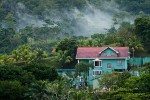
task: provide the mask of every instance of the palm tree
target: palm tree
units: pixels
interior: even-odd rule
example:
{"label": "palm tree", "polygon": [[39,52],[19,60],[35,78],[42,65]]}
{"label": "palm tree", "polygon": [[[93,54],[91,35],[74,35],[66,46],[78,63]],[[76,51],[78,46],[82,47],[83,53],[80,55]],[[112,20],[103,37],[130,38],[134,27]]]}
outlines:
{"label": "palm tree", "polygon": [[68,82],[64,80],[60,80],[62,81],[55,81],[51,83],[50,82],[50,87],[49,88],[52,93],[51,98],[53,98],[53,100],[69,100],[69,94],[70,86]]}
{"label": "palm tree", "polygon": [[81,47],[85,46],[85,41],[81,39],[80,41],[79,39],[79,45],[77,45]]}
{"label": "palm tree", "polygon": [[0,65],[10,63],[10,60],[8,55],[0,55]]}
{"label": "palm tree", "polygon": [[46,81],[39,81],[36,83],[34,83],[30,86],[29,91],[29,92],[25,94],[26,96],[34,100],[50,100],[50,95],[51,93],[48,88],[48,82]]}
{"label": "palm tree", "polygon": [[64,67],[65,64],[69,63],[74,59],[70,56],[67,56],[67,51],[65,50],[66,51],[59,50],[59,51],[55,53],[55,58],[53,59],[55,59],[58,64],[59,62],[59,66]]}
{"label": "palm tree", "polygon": [[89,38],[86,42],[86,46],[92,47],[93,45],[94,47],[94,42],[92,38]]}
{"label": "palm tree", "polygon": [[103,43],[101,39],[96,39],[95,42],[95,46],[98,46],[99,47],[103,45]]}
{"label": "palm tree", "polygon": [[70,96],[71,100],[92,100],[90,95],[88,94],[90,94],[89,91],[83,90],[74,90],[70,91]]}
{"label": "palm tree", "polygon": [[127,45],[127,47],[128,45],[133,54],[133,58],[134,57],[136,52],[140,51],[144,51],[144,48],[140,40],[137,39],[136,36],[134,36],[128,40]]}

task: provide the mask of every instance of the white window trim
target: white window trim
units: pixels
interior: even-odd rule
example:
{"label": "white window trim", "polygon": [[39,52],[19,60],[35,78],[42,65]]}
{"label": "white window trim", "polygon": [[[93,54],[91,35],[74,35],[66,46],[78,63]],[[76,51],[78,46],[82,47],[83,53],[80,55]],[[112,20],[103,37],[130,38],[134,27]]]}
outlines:
{"label": "white window trim", "polygon": [[[102,67],[102,60],[96,59],[92,61],[94,61],[94,67]],[[95,66],[95,61],[99,61],[100,62],[100,66]]]}
{"label": "white window trim", "polygon": [[[108,56],[106,52],[104,52],[100,54],[102,56]],[[104,55],[104,54],[105,54],[106,55]]]}
{"label": "white window trim", "polygon": [[[92,73],[93,76],[98,76],[96,75],[95,75],[95,71],[99,71],[101,74],[98,75],[102,75],[102,70],[93,70]],[[93,75],[93,73],[94,73],[94,74]]]}
{"label": "white window trim", "polygon": [[108,47],[106,48],[100,52],[98,53],[100,54],[105,51],[105,50],[109,48],[110,49],[111,49],[118,54],[119,52],[112,48],[112,47]]}
{"label": "white window trim", "polygon": [[[117,67],[118,66],[122,66],[122,60],[118,60],[117,62]],[[121,64],[118,63],[120,61],[121,61]]]}
{"label": "white window trim", "polygon": [[[107,69],[111,69],[112,68],[112,65],[111,63],[107,63]],[[111,66],[110,68],[108,68],[108,64],[110,64]]]}

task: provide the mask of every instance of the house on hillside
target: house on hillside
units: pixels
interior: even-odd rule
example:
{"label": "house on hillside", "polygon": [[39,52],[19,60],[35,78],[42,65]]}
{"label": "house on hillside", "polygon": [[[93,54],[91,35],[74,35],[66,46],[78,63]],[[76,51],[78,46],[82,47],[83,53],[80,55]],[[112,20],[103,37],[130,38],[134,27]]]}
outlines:
{"label": "house on hillside", "polygon": [[88,83],[92,85],[93,85],[94,80],[93,82],[93,80],[97,78],[106,73],[109,73],[113,71],[123,72],[123,71],[127,70],[127,61],[130,57],[129,52],[129,48],[127,47],[78,47],[77,51],[76,58],[78,61],[78,63],[83,62],[81,61],[92,64],[94,68],[90,68],[88,78]]}

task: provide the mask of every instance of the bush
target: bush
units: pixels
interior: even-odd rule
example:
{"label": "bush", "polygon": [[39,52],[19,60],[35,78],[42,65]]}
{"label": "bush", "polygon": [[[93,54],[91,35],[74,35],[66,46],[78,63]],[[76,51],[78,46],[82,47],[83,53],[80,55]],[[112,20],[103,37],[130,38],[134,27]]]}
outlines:
{"label": "bush", "polygon": [[29,64],[31,65],[26,65],[22,68],[25,70],[29,72],[30,72],[35,76],[36,80],[46,80],[49,79],[47,80],[52,81],[56,79],[57,79],[58,75],[57,70],[56,72],[55,68],[51,67],[41,64]]}
{"label": "bush", "polygon": [[0,100],[22,100],[24,97],[24,93],[28,91],[28,88],[26,86],[20,85],[22,84],[18,81],[0,81]]}
{"label": "bush", "polygon": [[35,80],[34,76],[32,75],[33,74],[24,70],[20,67],[18,67],[10,65],[3,65],[1,66],[0,67],[0,79],[1,81],[10,80],[15,80],[19,81],[23,84],[29,84]]}

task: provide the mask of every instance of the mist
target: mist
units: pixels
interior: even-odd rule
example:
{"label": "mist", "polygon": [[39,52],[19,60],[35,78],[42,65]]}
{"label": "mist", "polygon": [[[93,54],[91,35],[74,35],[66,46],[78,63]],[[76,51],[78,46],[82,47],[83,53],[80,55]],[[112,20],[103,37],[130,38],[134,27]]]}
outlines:
{"label": "mist", "polygon": [[97,9],[91,9],[91,7],[88,11],[84,12],[80,12],[79,10],[75,9],[73,15],[77,22],[76,22],[77,24],[75,28],[74,29],[74,33],[75,31],[76,35],[82,35],[89,36],[94,33],[105,33],[107,29],[111,28],[111,27],[113,24],[113,16],[108,13],[102,11]]}
{"label": "mist", "polygon": [[[105,1],[101,7],[104,9],[99,9],[93,6],[87,2],[87,6],[84,10],[80,11],[79,9],[75,8],[69,12],[67,10],[65,14],[64,15],[66,20],[67,17],[70,21],[73,20],[74,20],[73,26],[72,24],[69,24],[69,27],[65,27],[64,29],[67,33],[69,29],[70,30],[72,30],[69,32],[74,32],[71,34],[76,35],[78,35],[89,36],[95,33],[100,33],[105,34],[109,28],[110,29],[113,26],[117,28],[118,28],[120,23],[124,21],[133,23],[134,17],[132,17],[129,13],[122,11],[121,12],[118,8],[118,5],[114,2],[112,1],[111,3],[106,2]],[[64,17],[62,17],[58,14],[57,16],[53,17],[47,14],[44,17],[45,19],[39,19],[37,15],[33,15],[28,13],[27,10],[30,10],[26,8],[24,4],[20,3],[18,3],[16,13],[18,18],[17,23],[17,28],[18,30],[26,27],[27,26],[39,27],[43,27],[46,23],[45,20],[46,19],[52,20],[55,22],[56,22],[54,27],[57,26],[57,21],[58,22],[62,22],[64,21]],[[117,17],[116,18],[118,24],[116,25],[114,25],[114,17],[118,14],[122,14],[122,16],[121,18]],[[51,26],[52,25],[48,26],[51,27]]]}
{"label": "mist", "polygon": [[39,27],[43,27],[44,24],[46,24],[44,21],[39,19],[38,16],[30,14],[27,13],[28,9],[26,8],[24,4],[20,3],[17,4],[16,14],[18,19],[17,22],[17,30],[25,28],[27,26]]}

